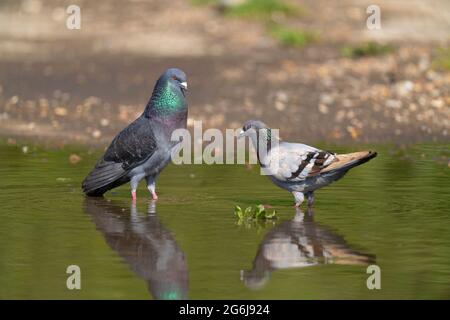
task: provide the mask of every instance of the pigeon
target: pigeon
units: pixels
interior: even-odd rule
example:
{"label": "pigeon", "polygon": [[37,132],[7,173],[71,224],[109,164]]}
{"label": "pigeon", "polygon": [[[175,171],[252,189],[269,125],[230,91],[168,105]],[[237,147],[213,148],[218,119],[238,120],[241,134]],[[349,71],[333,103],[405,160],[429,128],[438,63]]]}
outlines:
{"label": "pigeon", "polygon": [[312,206],[314,202],[314,191],[342,178],[350,169],[364,163],[377,156],[377,153],[373,151],[363,151],[345,154],[338,154],[331,152],[322,150],[300,143],[293,143],[285,142],[272,134],[272,130],[263,122],[254,120],[249,120],[244,125],[238,137],[248,136],[252,142],[257,154],[258,161],[265,175],[269,177],[273,183],[283,189],[287,190],[293,194],[295,201],[295,206],[299,207],[307,197],[308,206]]}
{"label": "pigeon", "polygon": [[97,229],[103,236],[106,242],[124,261],[137,276],[145,281],[154,299],[163,300],[170,300],[187,299],[189,286],[188,267],[185,254],[176,241],[173,235],[160,221],[156,212],[156,201],[149,199],[147,213],[139,212],[135,203],[128,208],[122,204],[102,198],[95,198],[87,197],[84,202],[84,211],[90,215]]}
{"label": "pigeon", "polygon": [[156,191],[156,180],[162,170],[166,167],[170,160],[172,151],[179,142],[170,141],[172,132],[177,129],[186,128],[188,110],[185,95],[187,88],[187,82],[185,72],[175,68],[170,68],[165,71],[157,81],[150,99],[142,115],[120,132],[113,140],[103,156],[84,180],[81,187],[87,196],[101,196],[107,191],[124,184],[130,182],[132,199],[136,201],[136,192],[139,182],[145,177],[148,189],[154,200],[158,199]]}
{"label": "pigeon", "polygon": [[314,215],[311,207],[304,213],[300,208],[296,208],[296,212],[293,219],[281,223],[267,233],[260,245],[253,263],[253,268],[250,270],[245,270],[241,271],[241,279],[248,288],[259,288],[266,284],[272,272],[281,269],[289,269],[311,267],[326,264],[354,265],[365,266],[376,263],[376,256],[374,255],[360,252],[351,247],[344,238],[327,227],[319,224],[314,221]]}

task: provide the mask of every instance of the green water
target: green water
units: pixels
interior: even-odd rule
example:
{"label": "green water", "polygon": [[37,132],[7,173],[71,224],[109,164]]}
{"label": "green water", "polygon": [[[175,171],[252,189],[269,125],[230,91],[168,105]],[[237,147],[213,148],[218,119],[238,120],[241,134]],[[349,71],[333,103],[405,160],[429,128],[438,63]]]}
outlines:
{"label": "green water", "polygon": [[[398,298],[450,298],[450,170],[448,166],[449,145],[419,145],[401,150],[381,146],[374,148],[380,153],[376,159],[351,171],[340,181],[318,192],[313,216],[294,211],[292,195],[273,186],[266,177],[260,176],[258,168],[233,165],[200,166],[196,165],[170,166],[162,173],[157,186],[160,198],[156,204],[149,201],[145,185],[140,186],[136,207],[131,204],[127,185],[105,195],[108,200],[86,199],[80,191],[80,183],[100,154],[76,147],[56,149],[29,146],[27,154],[22,151],[22,145],[7,145],[3,143],[0,147],[0,298],[101,299],[174,299],[186,297],[190,299],[285,299],[360,298],[365,299]],[[239,224],[233,215],[233,208],[236,203],[243,207],[260,203],[272,205],[278,212],[279,219],[275,223]],[[81,269],[81,290],[68,290],[66,286],[66,267],[77,264]],[[369,290],[366,285],[368,264],[377,264],[381,269],[381,290]],[[72,152],[82,156],[82,161],[74,165],[67,160]],[[351,151],[359,148],[333,148],[338,151]]]}

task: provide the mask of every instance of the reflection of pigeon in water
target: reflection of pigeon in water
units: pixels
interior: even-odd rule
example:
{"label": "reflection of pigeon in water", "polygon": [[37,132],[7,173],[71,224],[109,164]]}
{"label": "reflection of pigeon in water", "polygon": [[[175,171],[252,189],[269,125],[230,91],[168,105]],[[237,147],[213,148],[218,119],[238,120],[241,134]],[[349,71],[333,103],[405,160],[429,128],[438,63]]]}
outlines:
{"label": "reflection of pigeon in water", "polygon": [[178,143],[170,141],[171,135],[175,129],[186,128],[187,118],[187,104],[185,98],[185,90],[187,89],[186,76],[184,72],[178,69],[168,69],[157,81],[152,95],[143,114],[117,135],[111,143],[104,155],[97,163],[95,167],[84,180],[82,186],[84,192],[90,196],[101,196],[107,191],[131,181],[131,191],[133,199],[136,199],[136,190],[140,181],[146,178],[148,188],[152,195],[153,199],[157,199],[155,184],[158,176],[165,166],[169,163],[172,149]]}
{"label": "reflection of pigeon in water", "polygon": [[155,212],[155,202],[150,202],[148,215],[139,215],[135,205],[132,204],[131,210],[126,210],[120,206],[115,205],[102,198],[85,198],[85,210],[92,218],[97,228],[101,232],[109,246],[121,256],[135,274],[146,281],[154,299],[172,300],[177,299],[187,299],[188,291],[188,269],[184,254],[169,231],[162,226]]}
{"label": "reflection of pigeon in water", "polygon": [[305,214],[297,208],[295,218],[289,221],[284,222],[269,231],[261,243],[254,261],[252,270],[242,272],[242,279],[247,287],[257,288],[266,283],[270,276],[270,273],[278,269],[296,268],[300,268],[324,264],[359,265],[365,266],[375,262],[375,256],[360,253],[349,247],[345,239],[326,228],[321,226],[313,221],[312,210]]}
{"label": "reflection of pigeon in water", "polygon": [[269,176],[273,183],[280,187],[293,193],[296,202],[296,206],[300,206],[306,196],[308,200],[308,205],[312,205],[314,201],[314,191],[327,185],[343,177],[349,169],[364,163],[375,157],[378,153],[370,151],[364,151],[346,154],[336,154],[326,151],[320,150],[304,144],[283,142],[272,134],[272,130],[260,121],[250,120],[245,123],[242,129],[241,136],[249,136],[257,152],[259,162],[265,173]]}

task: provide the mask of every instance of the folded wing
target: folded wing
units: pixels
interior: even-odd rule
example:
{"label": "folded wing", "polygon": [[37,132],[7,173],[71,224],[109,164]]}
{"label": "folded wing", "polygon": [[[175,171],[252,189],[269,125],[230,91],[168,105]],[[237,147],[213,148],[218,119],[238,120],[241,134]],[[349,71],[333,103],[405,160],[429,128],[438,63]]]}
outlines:
{"label": "folded wing", "polygon": [[149,123],[145,122],[149,120],[143,117],[139,118],[118,134],[106,151],[104,156],[98,162],[95,167],[84,180],[82,186],[84,192],[89,195],[101,195],[111,187],[127,182],[126,175],[134,168],[142,164],[153,155],[157,147],[154,134]]}
{"label": "folded wing", "polygon": [[270,164],[268,169],[274,177],[282,181],[292,181],[292,182],[305,180],[307,178],[318,174],[337,159],[336,154],[318,149],[302,144],[281,143],[278,148],[271,150],[268,156]]}

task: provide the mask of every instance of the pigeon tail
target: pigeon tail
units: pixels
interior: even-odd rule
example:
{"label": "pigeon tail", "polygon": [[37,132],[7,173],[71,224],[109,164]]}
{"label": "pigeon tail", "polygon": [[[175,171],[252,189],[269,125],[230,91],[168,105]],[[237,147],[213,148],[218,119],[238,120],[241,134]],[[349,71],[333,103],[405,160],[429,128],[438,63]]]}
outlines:
{"label": "pigeon tail", "polygon": [[336,160],[320,172],[321,174],[325,173],[329,173],[337,171],[346,171],[352,168],[360,165],[368,161],[377,156],[377,152],[373,151],[362,151],[358,152],[336,155],[335,154]]}
{"label": "pigeon tail", "polygon": [[85,194],[89,196],[102,196],[106,192],[111,189],[122,184],[126,183],[129,179],[125,176],[126,172],[122,167],[121,163],[107,162],[101,159],[96,166],[84,180],[82,184],[82,188]]}

